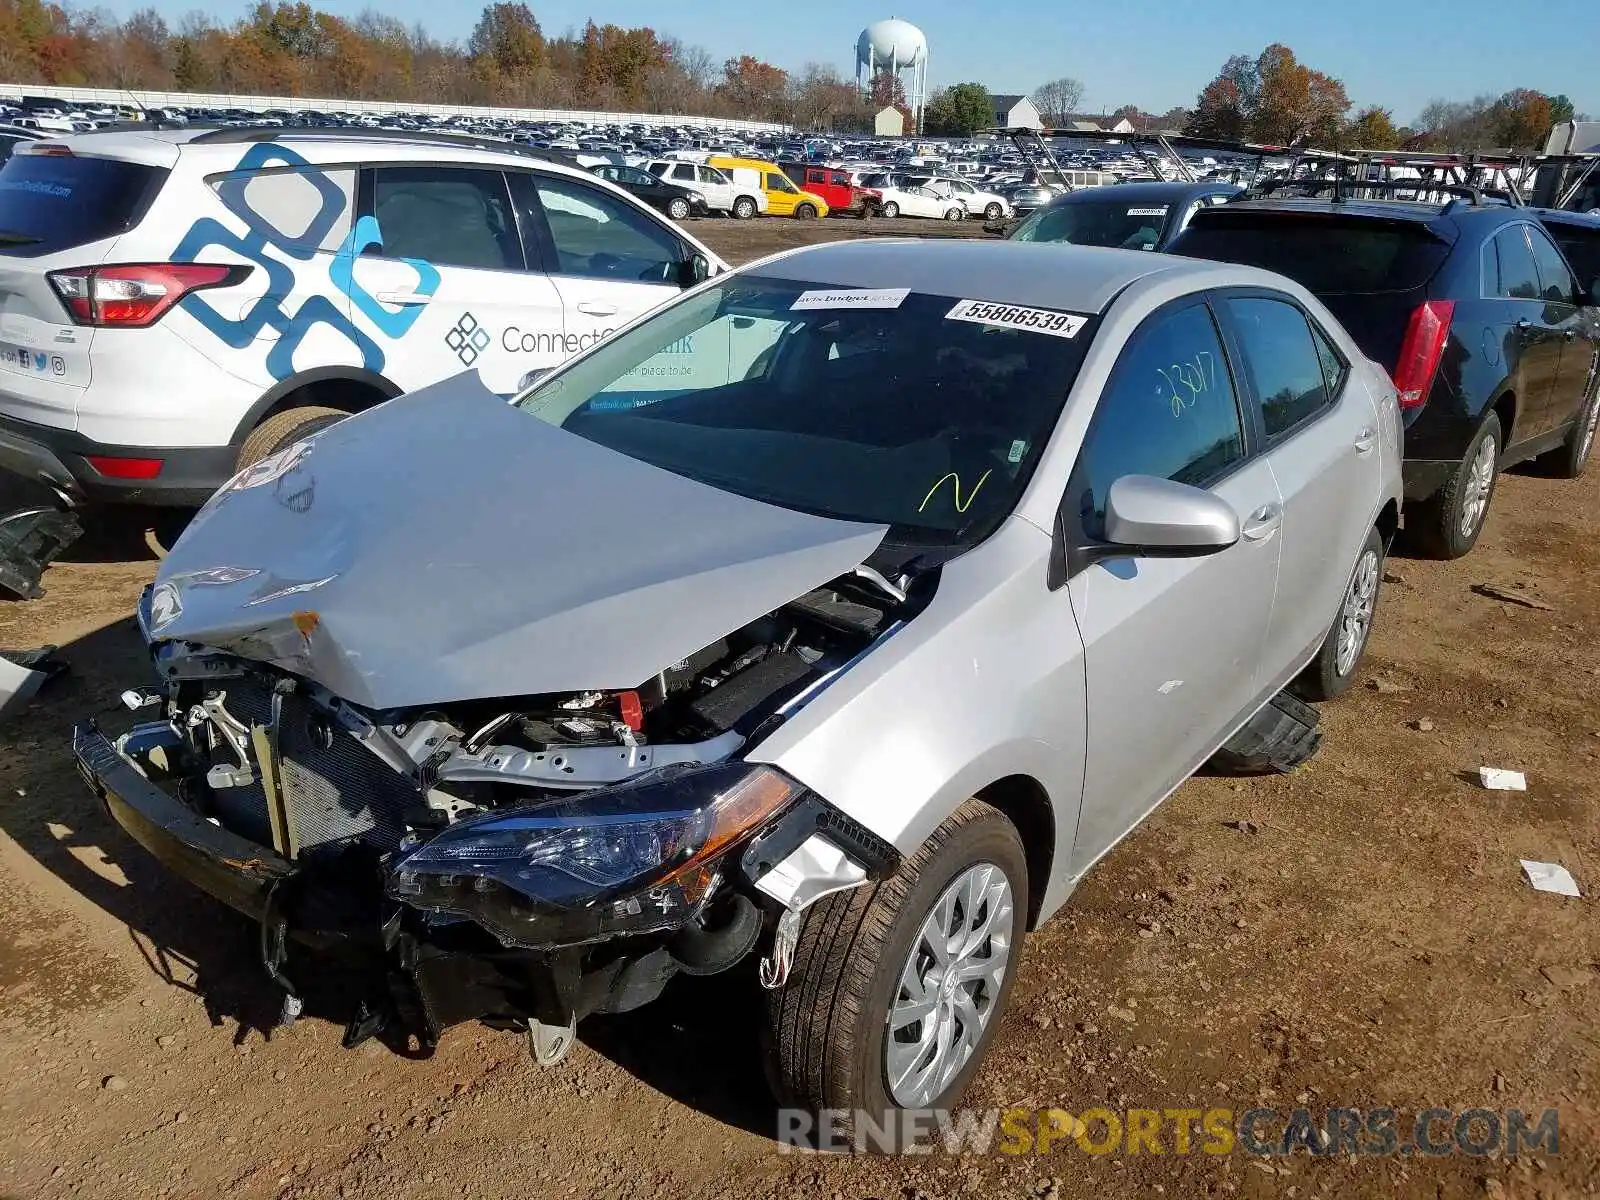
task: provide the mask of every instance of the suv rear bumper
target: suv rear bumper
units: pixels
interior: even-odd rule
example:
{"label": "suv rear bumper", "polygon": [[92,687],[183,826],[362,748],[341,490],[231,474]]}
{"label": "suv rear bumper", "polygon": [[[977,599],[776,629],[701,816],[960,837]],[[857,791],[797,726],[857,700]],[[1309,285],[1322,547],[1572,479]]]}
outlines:
{"label": "suv rear bumper", "polygon": [[[0,469],[43,484],[73,503],[108,502],[197,508],[236,472],[236,450],[231,446],[187,448],[135,447],[98,443],[75,431],[37,424],[0,413]],[[104,476],[87,461],[90,456],[161,459],[160,472],[152,479],[124,479]]]}

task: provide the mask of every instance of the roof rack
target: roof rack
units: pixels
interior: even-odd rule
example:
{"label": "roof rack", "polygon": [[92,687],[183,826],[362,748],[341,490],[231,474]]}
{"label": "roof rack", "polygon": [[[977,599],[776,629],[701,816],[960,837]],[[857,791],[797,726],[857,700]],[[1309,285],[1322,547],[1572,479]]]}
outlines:
{"label": "roof rack", "polygon": [[443,131],[418,131],[355,125],[329,126],[240,126],[230,125],[208,129],[191,139],[191,144],[240,144],[287,140],[309,139],[390,141],[417,144],[449,146],[510,154],[563,165],[574,165],[575,159],[561,151],[541,149],[505,139],[472,134],[460,134]]}
{"label": "roof rack", "polygon": [[[1405,191],[1448,196],[1447,208],[1462,200],[1475,207],[1485,204],[1485,197],[1510,203],[1510,197],[1468,185],[1420,178],[1411,180],[1369,180],[1350,177],[1342,173],[1333,176],[1274,179],[1260,182],[1253,190],[1256,195],[1267,195],[1291,189],[1302,189],[1308,194],[1332,188],[1334,203],[1375,198],[1369,195],[1354,195],[1350,193],[1395,192]],[[1423,203],[1419,197],[1410,197]]]}

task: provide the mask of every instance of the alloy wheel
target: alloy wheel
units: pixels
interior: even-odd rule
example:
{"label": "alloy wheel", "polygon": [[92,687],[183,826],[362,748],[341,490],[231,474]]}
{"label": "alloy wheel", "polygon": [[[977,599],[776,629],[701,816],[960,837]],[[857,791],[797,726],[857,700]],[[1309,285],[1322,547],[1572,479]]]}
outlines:
{"label": "alloy wheel", "polygon": [[1471,539],[1486,513],[1494,483],[1497,455],[1497,444],[1493,436],[1484,439],[1469,465],[1461,504],[1460,533],[1463,539]]}
{"label": "alloy wheel", "polygon": [[1379,584],[1380,566],[1378,553],[1369,549],[1364,552],[1358,561],[1350,583],[1341,613],[1334,668],[1341,678],[1349,674],[1358,662],[1370,632]]}
{"label": "alloy wheel", "polygon": [[889,1015],[885,1043],[885,1065],[890,1094],[896,1103],[907,1108],[930,1107],[947,1089],[973,1057],[994,1014],[1012,954],[1015,910],[1011,885],[1003,869],[985,861],[969,867],[944,890],[924,920],[903,969]]}

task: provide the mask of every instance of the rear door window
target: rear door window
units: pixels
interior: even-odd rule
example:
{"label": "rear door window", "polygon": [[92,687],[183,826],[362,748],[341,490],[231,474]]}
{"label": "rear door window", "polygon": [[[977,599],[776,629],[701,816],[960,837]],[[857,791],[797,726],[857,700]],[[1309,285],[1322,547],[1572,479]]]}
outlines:
{"label": "rear door window", "polygon": [[1501,230],[1493,240],[1494,253],[1497,265],[1496,289],[1492,294],[1501,298],[1536,300],[1540,297],[1540,285],[1533,257],[1527,243],[1523,225],[1517,225]]}
{"label": "rear door window", "polygon": [[122,234],[137,223],[165,172],[163,168],[105,158],[24,153],[11,156],[0,169],[0,254],[21,257],[45,255]]}
{"label": "rear door window", "polygon": [[1549,303],[1577,304],[1577,287],[1570,270],[1557,249],[1537,227],[1529,226],[1527,231],[1540,281],[1540,298]]}
{"label": "rear door window", "polygon": [[1302,310],[1286,302],[1260,297],[1227,298],[1225,304],[1235,326],[1256,400],[1262,414],[1264,430],[1269,439],[1285,433],[1322,411],[1329,403],[1329,389],[1324,364]]}
{"label": "rear door window", "polygon": [[374,170],[374,209],[384,257],[417,259],[439,266],[522,271],[526,266],[503,173],[494,170],[446,167],[387,167]]}

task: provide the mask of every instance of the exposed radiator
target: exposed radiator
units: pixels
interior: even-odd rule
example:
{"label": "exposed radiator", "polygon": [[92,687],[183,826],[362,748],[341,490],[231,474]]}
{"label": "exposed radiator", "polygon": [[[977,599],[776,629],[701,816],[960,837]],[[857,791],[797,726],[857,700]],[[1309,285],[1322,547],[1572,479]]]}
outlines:
{"label": "exposed radiator", "polygon": [[[282,786],[301,852],[357,837],[383,849],[393,849],[403,837],[405,811],[417,802],[417,792],[405,778],[397,774],[301,695],[284,695],[278,739]],[[247,786],[214,789],[217,816],[231,830],[266,845],[272,844],[271,825],[258,765],[256,781]],[[272,694],[257,682],[229,684],[224,703],[228,713],[247,726],[269,722]],[[217,761],[232,761],[223,749]]]}

